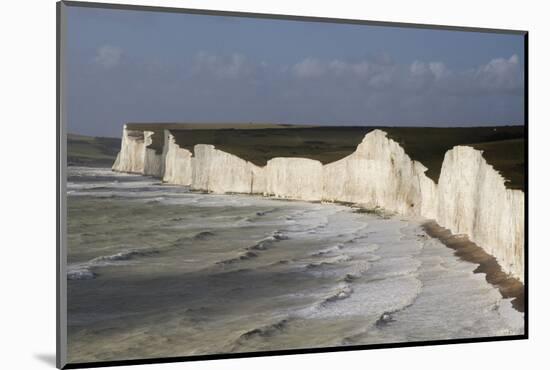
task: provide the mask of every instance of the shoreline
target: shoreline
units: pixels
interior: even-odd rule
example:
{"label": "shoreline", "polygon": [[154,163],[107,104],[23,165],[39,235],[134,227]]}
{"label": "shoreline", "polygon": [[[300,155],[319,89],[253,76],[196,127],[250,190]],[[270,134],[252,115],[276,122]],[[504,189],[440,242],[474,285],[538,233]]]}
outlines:
{"label": "shoreline", "polygon": [[[438,240],[445,246],[454,250],[454,254],[461,259],[467,262],[479,265],[472,273],[484,273],[488,283],[496,287],[503,298],[512,298],[512,305],[514,309],[521,313],[525,312],[524,284],[517,279],[505,273],[495,257],[487,253],[479,246],[473,242],[465,235],[454,235],[447,229],[441,226],[431,219],[430,221],[419,222],[421,228],[425,231],[427,235]],[[224,195],[245,195],[270,199],[275,200],[294,201],[298,201],[310,203],[321,203],[334,204],[349,207],[354,213],[367,213],[379,217],[384,218],[396,214],[377,207],[372,209],[364,207],[364,205],[351,202],[335,201],[330,202],[301,200],[268,196],[261,194],[242,193],[234,192],[229,192]],[[174,185],[163,181],[160,177],[135,173],[129,173],[135,175],[149,177],[160,180],[162,184]],[[189,190],[194,193],[212,194],[212,192],[201,190]],[[129,172],[122,172],[110,169],[113,173],[127,173]]]}
{"label": "shoreline", "polygon": [[525,313],[525,287],[519,280],[507,274],[503,271],[496,258],[484,251],[480,246],[469,240],[466,236],[453,234],[447,229],[441,226],[434,221],[428,221],[421,224],[424,231],[431,237],[437,239],[447,247],[453,249],[456,256],[465,261],[479,265],[472,273],[484,273],[487,282],[498,289],[503,298],[512,298],[512,305],[518,312]]}

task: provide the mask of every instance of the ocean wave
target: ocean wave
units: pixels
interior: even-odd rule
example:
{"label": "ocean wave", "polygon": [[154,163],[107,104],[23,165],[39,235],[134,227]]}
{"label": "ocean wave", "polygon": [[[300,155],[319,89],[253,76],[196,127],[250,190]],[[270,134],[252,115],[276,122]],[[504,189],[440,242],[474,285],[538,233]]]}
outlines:
{"label": "ocean wave", "polygon": [[267,214],[275,212],[278,209],[274,208],[273,209],[269,209],[264,211],[260,211],[256,212],[256,214],[254,215],[261,217],[261,216],[265,216]]}
{"label": "ocean wave", "polygon": [[343,279],[345,282],[350,283],[356,280],[360,277],[360,275],[352,273],[347,273]]}
{"label": "ocean wave", "polygon": [[192,236],[186,236],[180,237],[175,240],[171,242],[171,246],[176,247],[180,247],[192,241],[201,241],[206,240],[216,235],[214,232],[210,231],[201,231]]}
{"label": "ocean wave", "polygon": [[279,241],[283,240],[286,240],[291,239],[288,236],[281,231],[276,231],[270,236],[275,240]]}
{"label": "ocean wave", "polygon": [[238,341],[249,340],[258,337],[270,337],[275,335],[284,330],[287,326],[291,320],[290,318],[284,318],[272,324],[252,329],[244,333],[239,337]]}
{"label": "ocean wave", "polygon": [[69,267],[69,269],[67,273],[67,279],[70,280],[88,280],[95,279],[97,275],[97,274],[93,272],[88,268],[83,267],[79,267],[73,268]]}
{"label": "ocean wave", "polygon": [[353,290],[351,286],[350,285],[346,285],[342,287],[336,292],[325,299],[321,302],[321,306],[324,306],[331,303],[345,299],[350,297],[353,292]]}
{"label": "ocean wave", "polygon": [[157,254],[160,252],[155,249],[137,249],[135,250],[129,250],[117,253],[112,255],[102,256],[97,257],[91,260],[89,264],[93,266],[107,262],[126,261],[138,257],[145,257]]}
{"label": "ocean wave", "polygon": [[315,257],[322,256],[329,254],[332,254],[341,250],[344,246],[344,244],[342,243],[337,243],[336,245],[320,250],[317,252],[311,254],[311,256]]}
{"label": "ocean wave", "polygon": [[96,257],[85,263],[81,263],[70,266],[68,266],[67,277],[68,280],[87,280],[94,279],[99,275],[93,271],[94,268],[120,264],[135,258],[142,257],[148,257],[160,253],[160,251],[155,249],[132,249],[134,250],[129,250],[110,255]]}
{"label": "ocean wave", "polygon": [[379,327],[387,325],[391,322],[395,321],[395,319],[393,317],[392,312],[384,312],[379,318],[376,322],[375,325]]}
{"label": "ocean wave", "polygon": [[323,260],[314,262],[311,262],[306,265],[306,269],[316,269],[325,266],[336,265],[343,262],[347,262],[353,259],[348,255],[342,254],[333,257],[327,258]]}
{"label": "ocean wave", "polygon": [[263,239],[248,247],[246,247],[243,253],[236,257],[216,262],[216,264],[221,265],[227,265],[242,261],[248,260],[259,256],[258,252],[263,251],[269,249],[272,244],[283,240],[287,240],[290,238],[280,230],[276,230]]}
{"label": "ocean wave", "polygon": [[344,242],[342,243],[347,244],[355,243],[363,239],[366,239],[373,233],[369,231],[366,231],[370,229],[370,225],[367,224],[359,227],[349,232],[336,234],[338,238],[346,238]]}
{"label": "ocean wave", "polygon": [[147,203],[145,204],[158,204],[162,202],[165,198],[161,196],[162,197],[157,197],[149,200],[145,202]]}
{"label": "ocean wave", "polygon": [[213,237],[215,234],[213,232],[209,231],[201,231],[193,236],[193,239],[196,240],[204,240],[208,238]]}
{"label": "ocean wave", "polygon": [[74,191],[75,190],[82,190],[80,191],[89,190],[112,189],[112,187],[103,184],[99,185],[95,183],[87,183],[81,184],[73,182],[68,182],[67,184],[67,188]]}
{"label": "ocean wave", "polygon": [[267,237],[259,241],[253,245],[249,247],[246,248],[246,250],[254,250],[258,251],[267,250],[270,246],[272,243],[284,240],[286,240],[290,239],[288,236],[281,231],[280,230],[276,230]]}
{"label": "ocean wave", "polygon": [[290,262],[289,260],[283,259],[284,260],[280,260],[272,264],[273,265],[282,265],[289,264]]}
{"label": "ocean wave", "polygon": [[268,248],[268,243],[264,241],[261,241],[249,247],[247,247],[247,250],[253,250],[260,251],[267,250]]}
{"label": "ocean wave", "polygon": [[100,192],[84,191],[72,190],[67,192],[72,196],[87,196],[104,199],[122,198],[123,196],[114,193],[110,191]]}
{"label": "ocean wave", "polygon": [[306,233],[311,234],[315,234],[326,228],[329,224],[328,221],[324,223],[323,223],[308,229],[304,230]]}
{"label": "ocean wave", "polygon": [[236,257],[216,262],[216,264],[221,265],[228,265],[233,264],[237,262],[248,260],[258,257],[257,253],[251,251],[247,251]]}

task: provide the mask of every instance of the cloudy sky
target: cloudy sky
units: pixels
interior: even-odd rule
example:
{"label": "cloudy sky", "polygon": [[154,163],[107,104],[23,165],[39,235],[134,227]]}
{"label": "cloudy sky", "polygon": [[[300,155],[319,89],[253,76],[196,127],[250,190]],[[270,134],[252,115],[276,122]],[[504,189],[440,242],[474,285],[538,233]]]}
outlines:
{"label": "cloudy sky", "polygon": [[305,123],[330,125],[457,126],[523,124],[524,104],[523,76],[524,60],[522,35],[498,34],[258,19],[69,7],[66,52],[69,132],[105,136],[119,136],[124,122],[250,122]]}

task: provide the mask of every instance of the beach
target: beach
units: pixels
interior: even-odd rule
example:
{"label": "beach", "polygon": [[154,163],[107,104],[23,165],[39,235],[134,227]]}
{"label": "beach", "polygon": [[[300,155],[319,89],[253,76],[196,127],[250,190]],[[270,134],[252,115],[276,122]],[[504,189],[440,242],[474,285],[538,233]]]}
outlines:
{"label": "beach", "polygon": [[423,230],[431,237],[436,238],[441,241],[444,245],[454,250],[456,255],[464,261],[470,262],[479,265],[474,272],[484,274],[488,283],[492,284],[498,288],[503,297],[508,298],[512,298],[512,304],[514,308],[520,312],[525,312],[525,292],[524,285],[518,280],[505,274],[495,258],[487,253],[480,247],[471,241],[464,235],[453,235],[449,230],[442,227],[431,221],[423,223]]}

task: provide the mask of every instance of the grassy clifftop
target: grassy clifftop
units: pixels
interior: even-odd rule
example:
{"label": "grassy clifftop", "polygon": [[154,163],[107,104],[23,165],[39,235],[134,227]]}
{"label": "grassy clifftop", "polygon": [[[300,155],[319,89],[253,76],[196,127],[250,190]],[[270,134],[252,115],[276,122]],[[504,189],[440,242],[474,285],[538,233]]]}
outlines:
{"label": "grassy clifftop", "polygon": [[445,153],[454,146],[461,145],[470,146],[482,151],[485,159],[508,180],[507,187],[515,189],[524,189],[524,183],[525,162],[524,155],[524,126],[505,126],[500,127],[452,128],[384,128],[391,138],[400,143],[411,158],[421,162],[428,168],[426,175],[437,182]]}
{"label": "grassy clifftop", "polygon": [[[221,150],[233,154],[260,166],[264,166],[269,159],[277,157],[299,157],[319,160],[324,164],[336,161],[354,152],[366,134],[377,128],[386,131],[389,137],[399,143],[410,157],[424,164],[428,169],[425,174],[437,183],[445,152],[457,145],[467,145],[483,151],[484,158],[508,180],[507,187],[515,189],[523,189],[525,168],[524,149],[524,126],[439,128],[417,127],[338,127],[249,124],[128,124],[128,129],[140,131],[147,130],[157,132],[159,143],[163,137],[163,129],[169,129],[175,137],[178,145],[192,151],[195,144],[210,144]],[[120,148],[120,139],[69,135],[68,142],[68,162],[73,165],[102,166],[111,167]]]}
{"label": "grassy clifftop", "polygon": [[121,145],[121,139],[115,138],[95,137],[71,134],[68,134],[67,143],[67,161],[68,165],[75,165],[95,167],[111,167],[115,160]]}
{"label": "grassy clifftop", "polygon": [[419,161],[427,167],[426,175],[437,182],[445,153],[455,145],[468,145],[484,151],[484,158],[508,180],[507,187],[517,189],[523,189],[524,169],[524,126],[457,128],[391,127],[295,127],[291,129],[278,128],[248,129],[231,128],[217,129],[171,130],[179,146],[192,151],[195,144],[213,144],[219,149],[238,156],[260,166],[264,166],[269,159],[276,157],[300,157],[318,160],[325,164],[339,160],[352,153],[367,133],[377,128],[384,130],[390,138],[398,142],[412,159]]}

